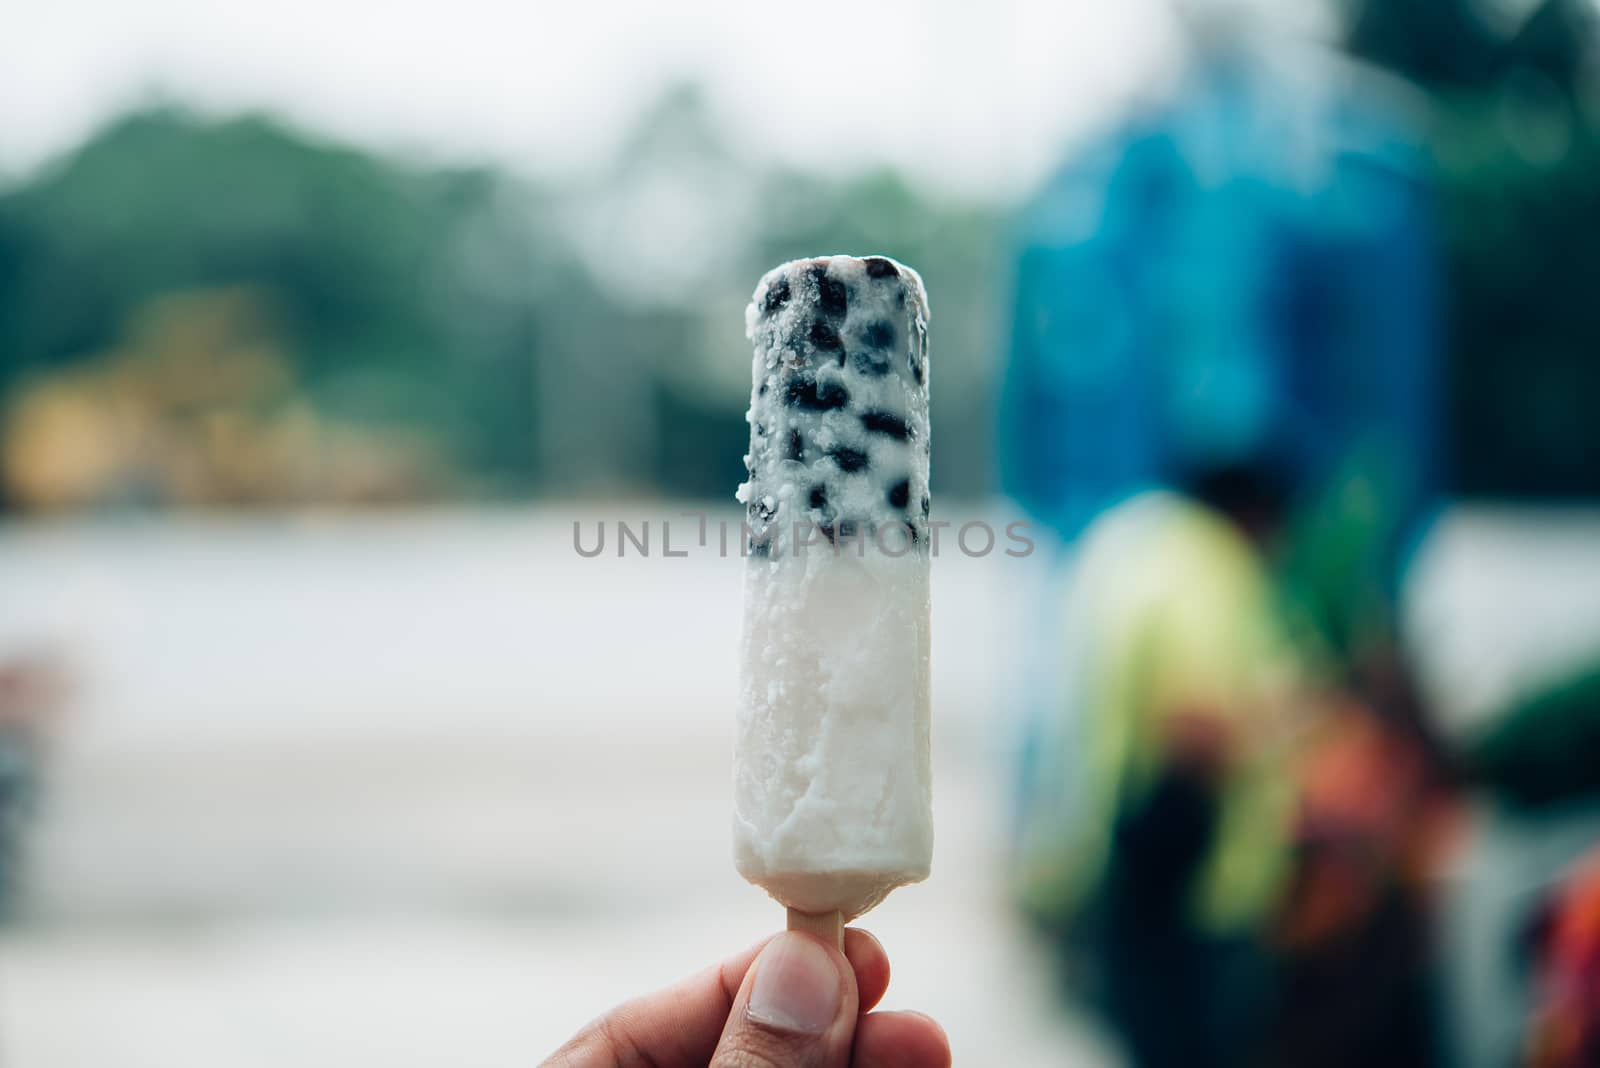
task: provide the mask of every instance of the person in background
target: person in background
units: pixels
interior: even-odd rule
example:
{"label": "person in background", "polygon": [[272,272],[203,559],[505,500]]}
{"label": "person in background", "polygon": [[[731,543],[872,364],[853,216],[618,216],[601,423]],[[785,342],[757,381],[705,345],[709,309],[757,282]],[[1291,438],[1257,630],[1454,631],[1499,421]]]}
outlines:
{"label": "person in background", "polygon": [[1530,936],[1534,977],[1534,994],[1525,1061],[1528,1068],[1587,1068],[1600,1063],[1600,850],[1592,850],[1552,893]]}
{"label": "person in background", "polygon": [[1348,692],[1367,708],[1390,707],[1366,692],[1399,657],[1393,608],[1411,554],[1436,512],[1440,486],[1438,272],[1420,95],[1399,80],[1272,29],[1272,19],[1227,6],[1187,7],[1190,64],[1170,95],[1077,152],[1019,216],[1015,310],[998,422],[1003,487],[1058,538],[1071,579],[1038,592],[1065,609],[1032,613],[1048,623],[1024,705],[1014,800],[1014,885],[1026,912],[1058,937],[1140,1065],[1238,1063],[1272,1055],[1274,1019],[1293,1005],[1278,971],[1286,896],[1300,883],[1298,738]]}
{"label": "person in background", "polygon": [[1276,608],[1267,560],[1286,509],[1285,489],[1266,460],[1197,471],[1181,494],[1153,490],[1104,513],[1086,532],[1071,593],[1066,659],[1073,665],[1073,720],[1084,755],[1070,815],[1034,824],[1054,833],[1025,845],[1017,878],[1029,911],[1074,953],[1083,989],[1142,1068],[1245,1064],[1266,1033],[1273,982],[1264,939],[1288,861],[1293,792],[1285,761],[1298,668]]}
{"label": "person in background", "polygon": [[1279,987],[1270,1043],[1270,1063],[1315,1068],[1360,1064],[1374,1068],[1422,1068],[1444,1062],[1438,1027],[1440,998],[1434,921],[1442,871],[1457,846],[1462,819],[1456,764],[1438,738],[1402,659],[1371,647],[1344,677],[1320,679],[1316,713],[1292,754],[1296,801],[1291,874],[1274,917],[1272,945]]}

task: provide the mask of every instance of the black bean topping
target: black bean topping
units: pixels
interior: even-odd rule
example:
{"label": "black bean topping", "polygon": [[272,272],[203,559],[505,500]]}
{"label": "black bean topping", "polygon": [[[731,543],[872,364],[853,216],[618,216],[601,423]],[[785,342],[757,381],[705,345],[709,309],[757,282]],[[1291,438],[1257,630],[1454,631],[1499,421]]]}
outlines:
{"label": "black bean topping", "polygon": [[761,309],[763,314],[769,316],[781,309],[789,300],[791,296],[791,290],[787,277],[781,277],[769,286],[762,302]]}
{"label": "black bean topping", "polygon": [[886,375],[890,369],[890,362],[888,358],[881,354],[870,352],[856,352],[851,354],[851,359],[858,371],[865,375],[879,377]]}
{"label": "black bean topping", "polygon": [[811,275],[818,287],[818,305],[824,314],[833,319],[844,318],[848,309],[848,288],[843,282],[827,277],[827,267],[818,265],[811,268]]}
{"label": "black bean topping", "polygon": [[824,509],[827,504],[827,496],[825,484],[818,483],[810,488],[808,502],[810,507],[816,509]]}
{"label": "black bean topping", "polygon": [[910,487],[908,480],[902,479],[889,489],[887,496],[889,503],[896,508],[903,508],[908,504]]}
{"label": "black bean topping", "polygon": [[755,432],[757,436],[765,436],[767,432],[765,425],[758,421],[755,425]]}
{"label": "black bean topping", "polygon": [[876,348],[883,349],[891,347],[895,341],[896,333],[894,325],[886,320],[877,320],[865,326],[864,337],[866,343]]}
{"label": "black bean topping", "polygon": [[838,520],[836,524],[831,518],[819,524],[818,528],[831,544],[836,544],[838,539],[854,537],[859,529],[857,521],[850,519]]}
{"label": "black bean topping", "polygon": [[911,429],[905,420],[890,413],[878,411],[867,411],[860,418],[866,430],[887,435],[903,441],[911,436]]}
{"label": "black bean topping", "polygon": [[844,472],[856,472],[868,466],[868,455],[863,451],[841,446],[837,446],[828,451],[828,455]]}
{"label": "black bean topping", "polygon": [[898,277],[898,271],[890,260],[880,257],[870,257],[865,260],[866,273],[870,278],[879,279],[894,277]]}
{"label": "black bean topping", "polygon": [[809,331],[809,340],[819,349],[831,351],[842,348],[842,342],[836,329],[821,320],[814,320]]}
{"label": "black bean topping", "polygon": [[882,529],[886,531],[899,531],[904,537],[903,545],[898,537],[891,536],[887,543],[895,549],[909,549],[918,543],[917,526],[907,517],[883,525]]}
{"label": "black bean topping", "polygon": [[758,389],[758,396],[764,396],[768,391],[768,384],[764,381]]}
{"label": "black bean topping", "polygon": [[784,402],[792,407],[816,411],[824,411],[844,407],[849,401],[849,394],[843,385],[835,381],[818,382],[814,379],[801,377],[791,381],[788,385]]}
{"label": "black bean topping", "polygon": [[764,497],[751,502],[749,513],[764,523],[770,521],[776,513],[776,507],[767,503]]}

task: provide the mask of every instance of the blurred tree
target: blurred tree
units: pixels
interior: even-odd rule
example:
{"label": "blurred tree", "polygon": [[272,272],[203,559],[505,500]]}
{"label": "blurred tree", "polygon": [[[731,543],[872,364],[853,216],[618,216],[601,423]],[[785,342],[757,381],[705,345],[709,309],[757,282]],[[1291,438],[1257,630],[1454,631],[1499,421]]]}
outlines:
{"label": "blurred tree", "polygon": [[[16,421],[28,397],[32,450],[78,424],[42,411],[103,412],[105,393],[142,380],[178,329],[133,343],[126,331],[152,308],[195,310],[199,303],[162,303],[172,294],[241,291],[272,315],[273,341],[292,395],[283,400],[319,428],[316,447],[365,449],[395,429],[457,473],[448,492],[482,495],[653,493],[727,499],[742,476],[749,365],[741,313],[757,278],[779,260],[837,250],[888,253],[924,270],[935,311],[935,407],[941,430],[934,472],[940,490],[972,495],[988,488],[988,364],[999,276],[994,211],[929,199],[892,174],[818,176],[760,170],[727,143],[703,93],[680,84],[643,110],[613,159],[597,173],[560,187],[517,180],[488,169],[435,169],[316,140],[263,116],[209,119],[172,106],[140,111],[114,122],[66,157],[0,196],[0,417]],[[292,500],[346,481],[292,481],[276,488],[219,479],[177,496],[79,484],[61,502]],[[177,415],[159,403],[142,409],[155,433]],[[131,468],[111,461],[73,470],[126,479]],[[175,447],[205,450],[208,439],[178,432]],[[207,361],[176,363],[201,378],[216,371]],[[186,469],[217,471],[211,457],[195,457]],[[246,435],[240,448],[265,447],[266,436]]]}
{"label": "blurred tree", "polygon": [[216,122],[166,107],[133,115],[110,126],[72,155],[0,200],[0,393],[14,388],[21,376],[66,368],[107,350],[136,310],[166,293],[230,285],[248,285],[266,294],[280,317],[290,359],[310,401],[328,418],[359,424],[406,424],[428,434],[475,471],[532,475],[535,459],[529,446],[529,302],[524,292],[478,284],[471,270],[491,262],[500,272],[523,271],[535,253],[526,229],[504,225],[502,179],[483,171],[421,172],[348,149],[314,143],[265,118],[248,117]]}
{"label": "blurred tree", "polygon": [[1442,233],[1449,277],[1448,323],[1456,490],[1470,496],[1600,496],[1600,423],[1591,412],[1600,387],[1600,306],[1590,296],[1591,280],[1600,275],[1600,111],[1595,74],[1600,69],[1595,10],[1584,0],[1409,0],[1405,3],[1364,0],[1352,8],[1348,39],[1353,52],[1407,76],[1430,93],[1434,110],[1433,138],[1442,202]]}

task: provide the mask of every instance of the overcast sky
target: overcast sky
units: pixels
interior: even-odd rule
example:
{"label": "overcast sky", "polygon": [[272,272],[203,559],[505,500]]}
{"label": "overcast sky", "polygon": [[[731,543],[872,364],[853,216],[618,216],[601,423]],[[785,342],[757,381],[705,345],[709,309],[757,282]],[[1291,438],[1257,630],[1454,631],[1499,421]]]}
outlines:
{"label": "overcast sky", "polygon": [[1056,3],[877,0],[814,0],[792,5],[753,0],[562,2],[467,0],[422,4],[393,0],[276,0],[229,4],[210,0],[11,0],[21,7],[0,22],[0,173],[16,176],[75,143],[107,117],[141,100],[169,97],[218,111],[267,107],[317,131],[454,160],[499,160],[525,170],[571,170],[602,158],[628,116],[661,85],[688,75],[702,80],[733,135],[759,152],[832,167],[888,160],[926,180],[976,192],[1008,193],[1026,187],[1060,154],[1063,136],[1089,128],[1170,71],[1177,36],[1165,0],[1066,0]]}

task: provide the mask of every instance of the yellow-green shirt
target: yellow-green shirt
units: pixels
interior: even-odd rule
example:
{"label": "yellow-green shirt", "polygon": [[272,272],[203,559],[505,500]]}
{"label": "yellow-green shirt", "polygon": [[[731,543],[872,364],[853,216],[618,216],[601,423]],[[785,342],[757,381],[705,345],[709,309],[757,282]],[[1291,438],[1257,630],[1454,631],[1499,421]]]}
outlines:
{"label": "yellow-green shirt", "polygon": [[1248,927],[1261,919],[1275,898],[1284,871],[1292,796],[1285,751],[1288,705],[1297,672],[1274,608],[1270,581],[1258,554],[1232,524],[1204,507],[1170,494],[1149,492],[1103,515],[1087,532],[1070,589],[1061,714],[1078,720],[1055,737],[1081,750],[1060,763],[1081,777],[1061,818],[1024,828],[1019,882],[1026,903],[1045,915],[1070,913],[1104,870],[1112,827],[1120,808],[1135,802],[1159,772],[1163,716],[1196,708],[1231,720],[1236,757],[1224,774],[1215,840],[1202,865],[1190,904],[1191,919],[1203,929],[1221,932]]}

